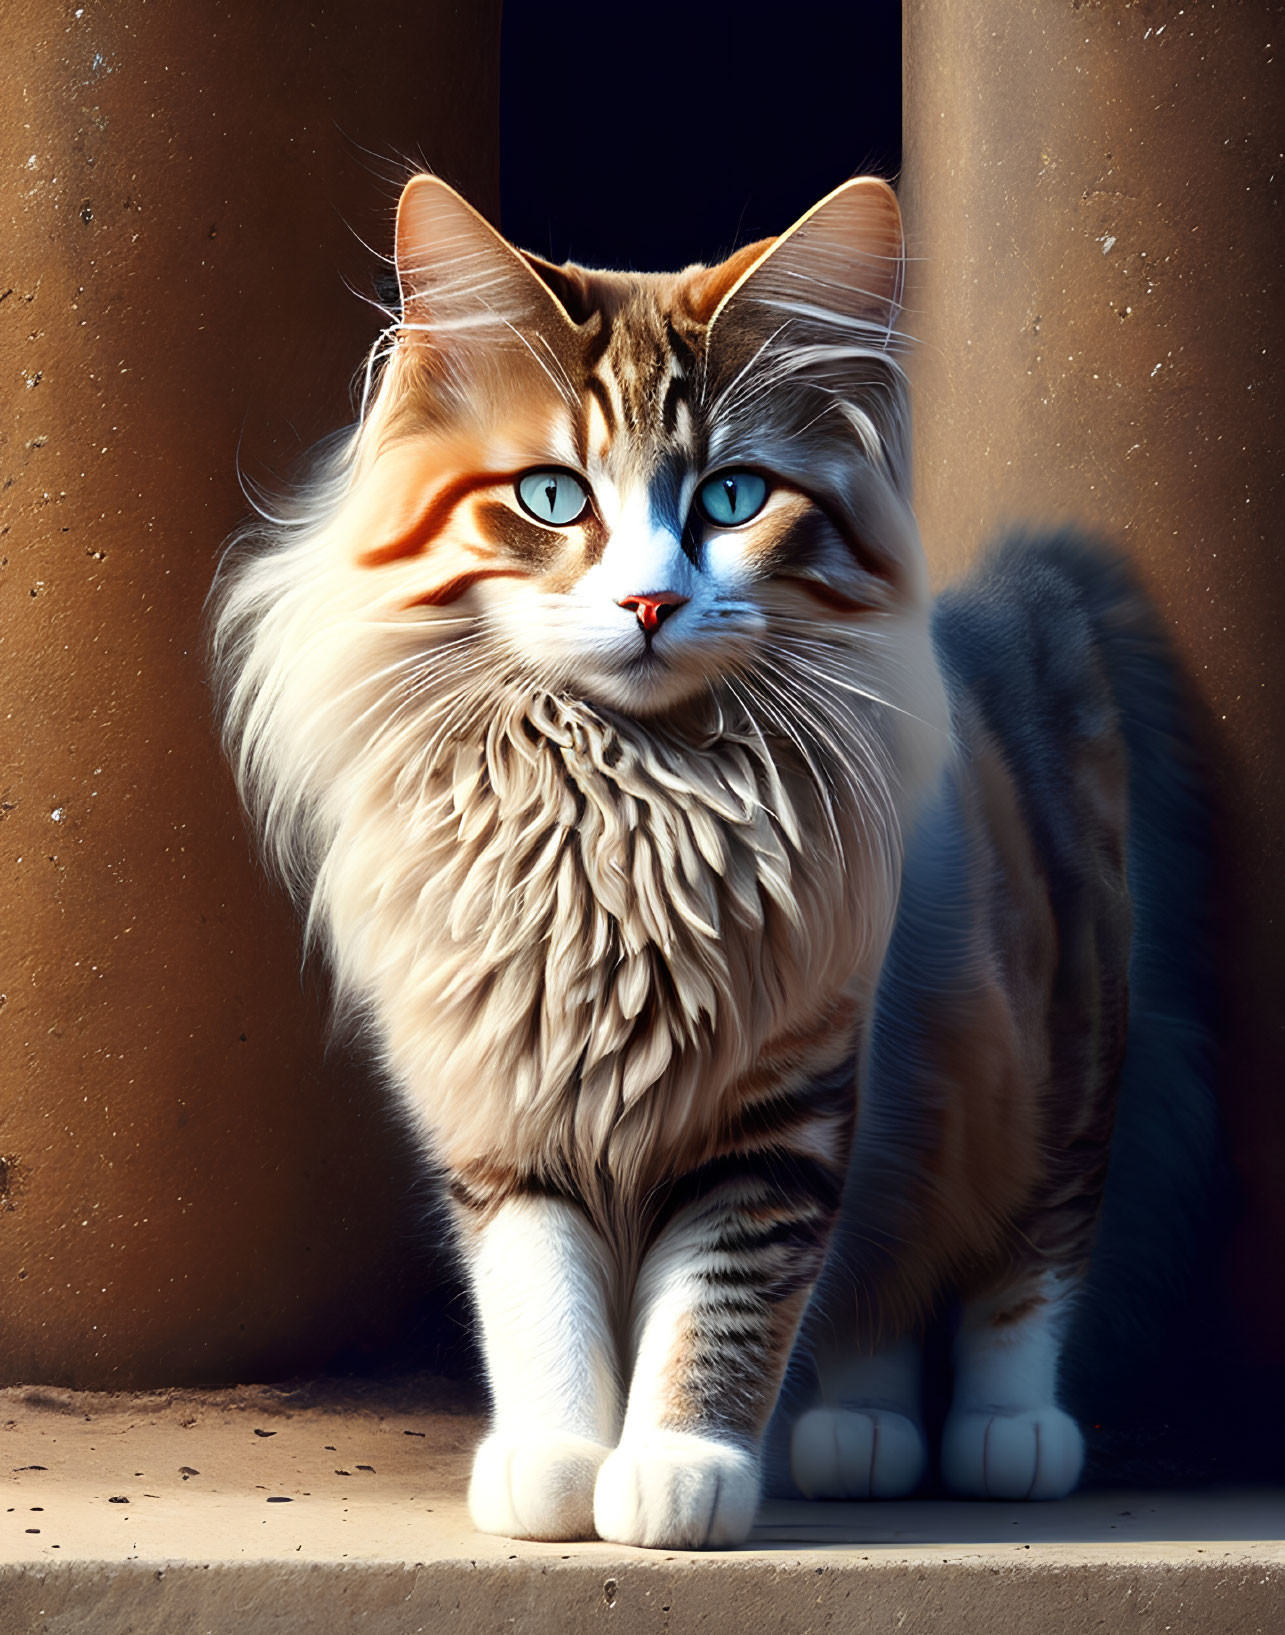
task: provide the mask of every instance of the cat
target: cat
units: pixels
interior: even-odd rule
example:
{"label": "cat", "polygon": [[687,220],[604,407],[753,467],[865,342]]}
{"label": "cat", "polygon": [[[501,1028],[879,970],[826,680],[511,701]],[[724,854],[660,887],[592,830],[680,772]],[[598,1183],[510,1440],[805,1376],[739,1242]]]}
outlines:
{"label": "cat", "polygon": [[941,1477],[959,1495],[1032,1498],[1066,1495],[1080,1479],[1084,1439],[1059,1398],[1059,1358],[1093,1250],[1130,1009],[1133,829],[1193,799],[1171,664],[1155,615],[1124,565],[1070,536],[1012,540],[965,585],[934,603],[910,500],[910,421],[898,318],[905,256],[896,194],[876,177],[848,181],[781,235],[672,276],[594,272],[517,251],[442,180],[419,174],[403,190],[395,230],[401,308],[371,360],[361,417],[290,516],[235,546],[217,582],[214,647],[227,747],[268,858],[295,891],[332,969],[339,1008],[360,1018],[446,1192],[477,1313],[493,1412],[468,1488],[473,1522],[488,1533],[676,1548],[733,1545],[747,1536],[760,1498],[764,1435],[792,1354],[806,1386],[788,1451],[793,1483],[809,1497],[890,1497],[914,1492],[929,1465],[918,1346],[929,1313],[958,1299],[954,1397],[941,1437]]}

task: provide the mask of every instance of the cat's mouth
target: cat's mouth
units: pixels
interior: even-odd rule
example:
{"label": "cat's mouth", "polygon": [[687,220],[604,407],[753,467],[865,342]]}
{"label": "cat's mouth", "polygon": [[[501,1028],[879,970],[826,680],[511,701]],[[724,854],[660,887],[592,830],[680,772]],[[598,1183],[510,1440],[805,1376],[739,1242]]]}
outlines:
{"label": "cat's mouth", "polygon": [[705,673],[694,673],[686,667],[678,667],[663,653],[649,646],[625,660],[614,672],[587,678],[586,692],[590,702],[598,702],[634,715],[649,716],[665,712],[688,700],[705,689],[710,679]]}
{"label": "cat's mouth", "polygon": [[636,667],[643,673],[649,673],[656,668],[673,668],[676,644],[672,639],[662,646],[658,641],[656,634],[646,633],[643,637],[642,647],[626,656],[626,665]]}
{"label": "cat's mouth", "polygon": [[605,663],[599,658],[582,678],[586,700],[642,717],[655,717],[692,701],[716,687],[729,668],[735,668],[739,654],[730,649],[742,647],[744,638],[740,642],[685,639],[686,633],[667,629],[643,633]]}

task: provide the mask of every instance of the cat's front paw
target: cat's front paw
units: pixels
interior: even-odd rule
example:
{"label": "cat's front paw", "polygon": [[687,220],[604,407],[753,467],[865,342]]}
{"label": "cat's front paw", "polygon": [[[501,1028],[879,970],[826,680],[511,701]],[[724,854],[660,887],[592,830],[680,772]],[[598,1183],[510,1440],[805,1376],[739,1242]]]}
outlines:
{"label": "cat's front paw", "polygon": [[951,1411],[942,1434],[941,1474],[948,1487],[961,1496],[1016,1500],[1064,1498],[1078,1483],[1084,1460],[1083,1436],[1074,1420],[1060,1408],[1051,1405],[1033,1409],[1005,1411]]}
{"label": "cat's front paw", "polygon": [[584,1539],[594,1536],[594,1489],[599,1470],[610,1449],[586,1439],[552,1433],[521,1438],[495,1432],[482,1442],[475,1456],[468,1497],[470,1515],[478,1531],[512,1537],[552,1541]]}
{"label": "cat's front paw", "polygon": [[757,1457],[745,1448],[685,1433],[655,1431],[643,1439],[624,1443],[610,1455],[599,1472],[594,1499],[594,1519],[599,1537],[610,1542],[661,1548],[719,1548],[741,1543],[750,1530],[758,1504],[760,1475]]}
{"label": "cat's front paw", "polygon": [[791,1470],[796,1484],[805,1497],[816,1499],[876,1499],[905,1497],[919,1485],[926,1463],[926,1445],[920,1428],[907,1416],[878,1408],[820,1408],[805,1413],[795,1425],[791,1442]]}

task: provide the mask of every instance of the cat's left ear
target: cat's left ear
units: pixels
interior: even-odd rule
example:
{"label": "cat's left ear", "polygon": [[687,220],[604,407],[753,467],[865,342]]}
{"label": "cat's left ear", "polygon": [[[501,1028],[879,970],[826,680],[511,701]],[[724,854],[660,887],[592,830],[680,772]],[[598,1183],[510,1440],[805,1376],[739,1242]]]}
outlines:
{"label": "cat's left ear", "polygon": [[435,176],[420,173],[407,182],[398,205],[396,231],[396,266],[402,298],[404,324],[409,328],[426,330],[439,345],[465,339],[487,329],[504,330],[509,324],[540,333],[553,343],[571,324],[570,316],[525,258],[450,186]]}
{"label": "cat's left ear", "polygon": [[827,326],[855,321],[868,330],[880,330],[890,344],[900,307],[904,276],[904,241],[899,207],[893,189],[880,178],[867,176],[851,179],[818,203],[738,275],[719,301],[709,321],[711,335],[720,330],[774,331],[789,321],[793,330],[818,322]]}

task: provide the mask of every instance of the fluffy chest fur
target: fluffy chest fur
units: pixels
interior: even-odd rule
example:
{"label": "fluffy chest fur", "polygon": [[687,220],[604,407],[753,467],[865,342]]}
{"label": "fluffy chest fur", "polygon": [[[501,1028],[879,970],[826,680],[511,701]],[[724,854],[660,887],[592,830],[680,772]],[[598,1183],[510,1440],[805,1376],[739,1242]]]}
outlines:
{"label": "fluffy chest fur", "polygon": [[605,1169],[620,1181],[664,1171],[680,1150],[686,1163],[729,1117],[739,1086],[774,1036],[815,1030],[801,1065],[849,1046],[828,1020],[840,995],[865,999],[880,961],[893,876],[888,815],[828,797],[822,769],[767,741],[750,721],[715,706],[676,729],[646,731],[578,704],[546,697],[510,699],[484,727],[408,761],[401,754],[377,771],[378,745],[368,746],[364,773],[332,812],[333,833],[317,886],[341,979],[376,1014],[389,1065],[431,1141],[454,1168],[483,1162],[500,1147],[514,1167],[538,1172]]}

